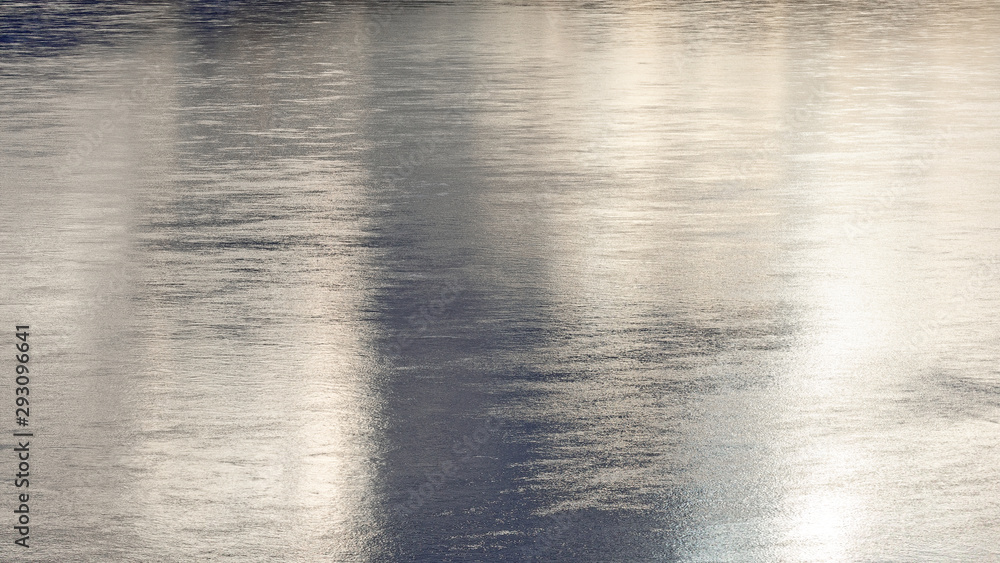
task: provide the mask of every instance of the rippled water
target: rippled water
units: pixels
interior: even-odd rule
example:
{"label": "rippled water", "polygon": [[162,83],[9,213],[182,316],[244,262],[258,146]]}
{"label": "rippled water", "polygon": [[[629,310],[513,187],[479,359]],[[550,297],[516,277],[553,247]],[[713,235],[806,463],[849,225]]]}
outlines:
{"label": "rippled water", "polygon": [[[32,549],[12,546],[14,453],[3,439],[2,559],[32,561],[884,561],[995,560],[1000,519],[1000,288],[1000,11],[992,2],[412,2],[397,3],[5,4],[0,8],[0,161],[2,322],[32,326]],[[0,398],[13,404],[12,383]]]}

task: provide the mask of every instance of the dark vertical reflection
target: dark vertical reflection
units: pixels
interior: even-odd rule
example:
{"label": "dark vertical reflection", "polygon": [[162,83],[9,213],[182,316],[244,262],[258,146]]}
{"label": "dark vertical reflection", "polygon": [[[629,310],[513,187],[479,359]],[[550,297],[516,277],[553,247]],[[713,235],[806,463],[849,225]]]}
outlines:
{"label": "dark vertical reflection", "polygon": [[530,509],[531,499],[511,496],[514,474],[510,463],[523,457],[523,446],[509,441],[509,425],[497,412],[496,386],[511,368],[496,363],[497,349],[525,344],[526,335],[511,331],[507,325],[513,311],[497,302],[498,285],[482,279],[483,269],[491,264],[478,237],[481,225],[475,194],[487,188],[462,149],[472,143],[472,98],[487,99],[493,94],[476,84],[475,52],[463,52],[473,37],[464,27],[469,12],[413,5],[393,11],[373,10],[366,14],[370,43],[361,55],[367,66],[370,111],[365,128],[369,172],[386,201],[376,240],[385,251],[380,271],[384,281],[378,295],[377,319],[385,328],[381,351],[386,358],[382,391],[387,418],[384,484],[390,549],[385,555],[393,560],[429,561],[502,556],[500,550],[517,544],[517,523]]}

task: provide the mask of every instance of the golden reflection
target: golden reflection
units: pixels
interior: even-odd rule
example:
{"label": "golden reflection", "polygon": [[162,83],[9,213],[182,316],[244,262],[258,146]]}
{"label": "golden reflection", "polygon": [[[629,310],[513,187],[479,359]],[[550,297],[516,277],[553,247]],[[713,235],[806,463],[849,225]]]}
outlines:
{"label": "golden reflection", "polygon": [[[203,95],[230,113],[249,108],[252,120],[226,114],[205,127],[220,127],[194,139],[186,137],[184,115],[163,129],[155,147],[142,147],[159,158],[127,163],[138,171],[162,168],[153,176],[178,178],[156,192],[137,191],[133,198],[154,223],[142,226],[151,245],[137,269],[170,272],[170,279],[146,279],[144,329],[150,333],[139,353],[146,370],[135,375],[144,414],[134,430],[135,446],[123,463],[134,470],[138,517],[131,529],[151,551],[182,559],[213,558],[252,553],[254,558],[311,561],[319,555],[337,560],[361,560],[377,532],[373,465],[377,403],[370,386],[369,341],[358,318],[365,299],[363,273],[372,270],[367,253],[330,251],[335,245],[363,237],[364,222],[346,210],[367,206],[359,165],[343,155],[352,149],[327,138],[320,158],[307,145],[247,142],[245,133],[299,132],[285,104],[325,96],[343,84],[322,82],[312,90],[277,80],[280,56],[296,57],[294,64],[318,66],[331,61],[331,43],[322,41],[294,53],[279,53],[261,64],[252,49],[226,55],[244,59],[239,71],[221,69],[204,78],[205,83],[239,84],[233,99],[226,99],[226,89],[205,94],[198,76],[173,67],[169,104],[199,104]],[[319,102],[307,125],[358,129],[344,121],[341,106]],[[343,30],[327,29],[317,37],[344,37]],[[261,115],[259,106],[286,120],[280,123]],[[216,137],[231,143],[217,150],[209,145]],[[193,152],[178,151],[201,142],[206,145]],[[188,45],[196,57],[204,45]],[[311,140],[320,145],[320,134],[313,130]],[[214,169],[212,173],[198,173],[198,166]]]}
{"label": "golden reflection", "polygon": [[[478,159],[485,160],[526,137],[543,145],[541,173],[509,173],[501,184],[479,192],[481,245],[498,257],[504,285],[533,287],[532,297],[550,301],[559,327],[572,335],[572,342],[558,341],[537,358],[541,372],[568,371],[575,379],[532,383],[549,402],[544,409],[517,412],[526,420],[542,416],[571,431],[552,439],[558,461],[541,461],[537,481],[571,494],[550,510],[621,507],[642,493],[682,482],[700,471],[718,481],[700,486],[730,490],[720,483],[736,476],[756,480],[755,467],[724,467],[708,452],[728,450],[727,437],[716,451],[710,443],[730,412],[739,413],[733,429],[759,424],[760,413],[745,414],[738,399],[722,401],[703,416],[713,422],[700,424],[686,419],[687,397],[663,388],[693,375],[685,370],[664,368],[662,359],[675,345],[692,354],[701,346],[707,358],[717,338],[713,330],[740,332],[738,313],[749,308],[771,309],[778,282],[770,273],[780,244],[783,208],[774,194],[757,189],[777,176],[776,150],[741,151],[776,133],[785,92],[779,77],[782,57],[759,58],[716,44],[684,46],[694,38],[678,36],[665,21],[649,21],[644,13],[628,13],[598,41],[576,35],[571,16],[559,17],[541,37],[527,33],[506,45],[506,58],[545,77],[515,99],[522,112],[507,114],[499,130],[495,113],[483,111],[475,139]],[[714,470],[698,468],[682,475],[670,470],[691,459]],[[627,459],[631,452],[649,452],[643,464]],[[693,86],[707,81],[714,87],[692,92]],[[649,509],[653,504],[637,503],[627,508]],[[510,95],[500,86],[497,97]]]}

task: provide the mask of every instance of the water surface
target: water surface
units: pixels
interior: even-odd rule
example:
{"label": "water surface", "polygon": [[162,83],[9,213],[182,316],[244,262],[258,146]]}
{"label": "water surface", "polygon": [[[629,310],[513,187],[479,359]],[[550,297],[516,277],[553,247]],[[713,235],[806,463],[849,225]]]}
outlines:
{"label": "water surface", "polygon": [[[1000,13],[991,2],[442,3],[189,3],[4,5],[0,49],[0,221],[4,323],[32,325],[32,561],[920,561],[996,559],[998,517],[1000,239]],[[7,530],[2,557],[24,557]]]}

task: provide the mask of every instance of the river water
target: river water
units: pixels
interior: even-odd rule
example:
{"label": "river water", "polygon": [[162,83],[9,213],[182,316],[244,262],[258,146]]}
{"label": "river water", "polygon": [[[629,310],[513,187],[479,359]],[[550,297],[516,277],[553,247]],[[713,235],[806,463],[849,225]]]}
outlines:
{"label": "river water", "polygon": [[[0,236],[0,312],[12,353],[14,324],[31,325],[31,549],[15,546],[12,438],[2,439],[2,559],[22,561],[986,561],[1000,558],[1000,95],[1000,8],[993,2],[734,2],[726,2],[50,3],[0,6]],[[12,375],[0,398],[13,411]]]}

